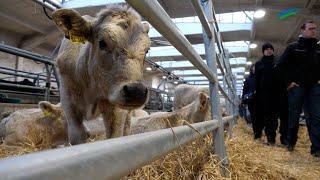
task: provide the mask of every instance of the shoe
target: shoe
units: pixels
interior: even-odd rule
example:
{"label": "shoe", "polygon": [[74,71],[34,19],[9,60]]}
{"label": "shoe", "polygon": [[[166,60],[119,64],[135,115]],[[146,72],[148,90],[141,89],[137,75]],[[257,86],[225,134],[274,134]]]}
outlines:
{"label": "shoe", "polygon": [[275,138],[271,137],[267,137],[267,145],[272,146],[276,145],[275,144]]}
{"label": "shoe", "polygon": [[317,152],[310,154],[314,157],[320,157],[320,151],[318,151]]}
{"label": "shoe", "polygon": [[289,145],[289,142],[285,140],[283,141],[281,141],[281,145],[282,145],[286,147]]}
{"label": "shoe", "polygon": [[261,135],[254,135],[254,139],[256,140],[261,139]]}
{"label": "shoe", "polygon": [[268,141],[267,144],[269,146],[275,146],[275,141]]}
{"label": "shoe", "polygon": [[289,152],[295,151],[294,150],[294,146],[289,144],[286,146],[286,147]]}

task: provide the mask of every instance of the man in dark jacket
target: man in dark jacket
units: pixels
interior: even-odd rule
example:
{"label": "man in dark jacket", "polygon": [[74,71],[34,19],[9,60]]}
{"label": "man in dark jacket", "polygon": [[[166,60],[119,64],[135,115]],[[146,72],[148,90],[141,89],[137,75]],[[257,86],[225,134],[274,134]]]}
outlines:
{"label": "man in dark jacket", "polygon": [[275,58],[273,54],[274,50],[273,46],[269,43],[265,43],[262,47],[263,56],[262,59],[255,64],[255,76],[256,88],[257,104],[258,114],[261,115],[257,121],[263,122],[265,127],[265,133],[267,137],[268,145],[275,145],[276,130],[278,125],[277,118],[277,109],[275,105],[277,101],[276,96],[277,93],[274,84],[276,78],[274,72]]}
{"label": "man in dark jacket", "polygon": [[288,93],[289,113],[288,142],[289,140],[288,150],[292,151],[296,143],[299,124],[299,118],[303,106],[306,116],[307,126],[311,143],[311,153],[313,156],[320,157],[320,70],[320,47],[317,39],[316,38],[316,30],[317,26],[313,21],[309,21],[301,26],[301,34],[299,40],[289,45],[284,52],[280,60],[279,65],[280,71],[284,76],[286,81]]}
{"label": "man in dark jacket", "polygon": [[243,103],[248,105],[248,109],[250,113],[250,119],[251,121],[254,134],[254,138],[256,139],[261,137],[261,134],[262,130],[259,125],[259,121],[257,121],[256,114],[256,107],[255,88],[255,81],[254,74],[255,68],[254,63],[250,68],[250,72],[249,76],[245,79],[243,88],[242,101]]}

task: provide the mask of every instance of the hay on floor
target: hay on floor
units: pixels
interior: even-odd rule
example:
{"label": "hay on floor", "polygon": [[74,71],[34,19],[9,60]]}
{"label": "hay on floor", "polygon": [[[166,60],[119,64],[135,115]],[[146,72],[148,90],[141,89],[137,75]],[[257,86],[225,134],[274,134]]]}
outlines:
{"label": "hay on floor", "polygon": [[[320,175],[320,159],[312,157],[309,152],[310,144],[308,135],[305,127],[300,127],[298,142],[294,152],[289,152],[284,148],[280,146],[279,140],[277,140],[277,146],[268,146],[264,143],[265,139],[258,141],[253,140],[252,130],[240,119],[237,126],[234,129],[234,139],[226,139],[226,148],[230,163],[227,171],[229,171],[232,179],[276,179],[309,179],[307,180],[319,179]],[[212,153],[212,139],[209,135],[203,137],[183,147],[178,149],[154,162],[151,163],[131,173],[125,179],[197,179],[201,180],[212,179],[227,179],[222,177],[220,173],[221,163],[215,154]],[[43,145],[30,142],[22,144],[18,147],[11,147],[0,145],[0,157],[14,156],[46,149],[51,148],[45,140]],[[101,138],[101,136],[87,140],[91,142]]]}

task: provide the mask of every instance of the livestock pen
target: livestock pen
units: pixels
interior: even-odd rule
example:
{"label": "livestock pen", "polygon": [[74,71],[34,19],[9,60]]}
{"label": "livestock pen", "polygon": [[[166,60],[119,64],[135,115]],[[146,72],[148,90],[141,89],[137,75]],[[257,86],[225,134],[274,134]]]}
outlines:
{"label": "livestock pen", "polygon": [[[235,122],[237,98],[235,87],[235,78],[232,74],[230,65],[228,60],[229,56],[228,52],[224,49],[218,26],[214,16],[212,1],[203,1],[193,0],[192,3],[198,15],[204,30],[203,37],[205,44],[206,59],[208,66],[203,62],[201,57],[175,25],[163,8],[156,0],[143,0],[139,1],[131,0],[126,1],[167,39],[173,46],[210,80],[210,96],[212,111],[212,120],[210,121],[179,127],[113,139],[97,142],[41,152],[5,159],[0,162],[2,167],[0,171],[0,176],[4,179],[111,179],[117,179],[122,177],[150,162],[155,160],[163,156],[185,144],[195,140],[198,136],[202,136],[211,133],[214,145],[213,149],[221,161],[222,167],[222,174],[226,177],[230,176],[227,170],[228,162],[228,158],[226,153],[224,137],[224,124],[229,124],[229,131],[230,135]],[[222,119],[219,109],[220,107],[220,98],[219,91],[227,100],[227,113],[233,115]],[[217,77],[217,65],[224,77],[225,86],[222,87],[218,82]],[[219,54],[216,53],[215,44],[216,42]]]}

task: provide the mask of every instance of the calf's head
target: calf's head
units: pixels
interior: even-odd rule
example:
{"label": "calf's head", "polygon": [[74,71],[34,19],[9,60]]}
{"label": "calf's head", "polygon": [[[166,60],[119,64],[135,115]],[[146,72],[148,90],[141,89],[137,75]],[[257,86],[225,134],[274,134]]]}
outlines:
{"label": "calf's head", "polygon": [[147,101],[148,93],[147,87],[142,83],[143,73],[143,67],[146,54],[150,47],[150,40],[148,36],[149,26],[147,23],[141,23],[141,18],[134,10],[123,7],[111,7],[99,12],[96,17],[89,20],[83,17],[76,11],[68,9],[59,9],[53,13],[53,18],[58,27],[63,30],[65,37],[75,42],[86,43],[85,48],[81,48],[79,58],[90,58],[88,69],[88,73],[96,82],[98,88],[103,91],[105,97],[113,104],[126,109],[133,109],[141,106]]}

